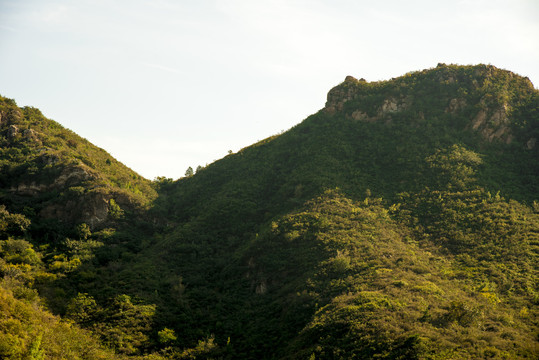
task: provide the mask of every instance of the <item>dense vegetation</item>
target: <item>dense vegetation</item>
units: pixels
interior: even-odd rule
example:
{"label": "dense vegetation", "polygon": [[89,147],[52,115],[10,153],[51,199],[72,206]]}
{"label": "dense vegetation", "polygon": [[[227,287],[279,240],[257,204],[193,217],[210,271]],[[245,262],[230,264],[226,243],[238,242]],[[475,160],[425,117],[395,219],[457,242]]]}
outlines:
{"label": "dense vegetation", "polygon": [[103,203],[110,204],[110,199],[117,205],[132,211],[145,205],[157,195],[148,181],[111,157],[109,154],[53,121],[45,118],[38,109],[28,107],[18,108],[12,100],[0,97],[0,123],[2,136],[0,138],[0,201],[11,208],[30,216],[37,214],[42,218],[60,221],[64,225],[72,225],[84,220],[92,225],[100,222],[99,206]]}
{"label": "dense vegetation", "polygon": [[175,181],[160,177],[151,184],[81,138],[42,116],[36,108],[18,108],[12,100],[1,98],[0,111],[0,264],[1,283],[0,356],[10,359],[68,358],[227,359],[245,358],[320,359],[376,358],[405,359],[535,358],[539,350],[537,335],[539,216],[539,93],[526,78],[489,66],[440,66],[387,81],[372,83],[350,77],[329,92],[326,107],[283,134],[266,139]]}

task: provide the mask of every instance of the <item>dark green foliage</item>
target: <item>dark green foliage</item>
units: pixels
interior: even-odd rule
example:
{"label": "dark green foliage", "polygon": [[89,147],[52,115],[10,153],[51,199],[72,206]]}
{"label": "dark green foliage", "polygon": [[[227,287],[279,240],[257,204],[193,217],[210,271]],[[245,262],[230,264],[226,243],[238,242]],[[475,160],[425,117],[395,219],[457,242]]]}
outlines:
{"label": "dark green foliage", "polygon": [[18,214],[11,214],[6,210],[4,205],[0,205],[0,238],[6,237],[11,235],[16,236],[21,236],[29,226],[31,222],[24,215]]}
{"label": "dark green foliage", "polygon": [[185,173],[185,177],[189,177],[194,175],[194,169],[193,171],[192,167],[189,166],[186,171]]}
{"label": "dark green foliage", "polygon": [[441,188],[444,187],[451,189],[466,189],[475,179],[476,168],[482,163],[481,157],[476,153],[458,145],[454,145],[447,149],[437,150],[435,154],[426,158],[429,167],[433,170],[432,178],[437,179],[437,187]]}

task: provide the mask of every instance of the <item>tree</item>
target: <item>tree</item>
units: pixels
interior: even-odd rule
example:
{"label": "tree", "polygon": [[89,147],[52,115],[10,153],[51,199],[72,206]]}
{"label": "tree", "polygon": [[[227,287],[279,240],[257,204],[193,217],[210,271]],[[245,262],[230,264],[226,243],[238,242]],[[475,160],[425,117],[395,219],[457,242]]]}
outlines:
{"label": "tree", "polygon": [[190,166],[189,166],[186,171],[185,174],[186,177],[190,177],[194,175],[194,171],[192,167]]}
{"label": "tree", "polygon": [[158,332],[158,338],[160,343],[163,344],[168,344],[173,342],[178,339],[176,335],[174,331],[175,330],[169,329],[165,327],[164,329]]}
{"label": "tree", "polygon": [[87,240],[91,235],[91,231],[89,226],[85,223],[80,223],[82,224],[77,225],[75,229],[76,233],[79,238],[83,240]]}
{"label": "tree", "polygon": [[96,318],[101,310],[97,304],[93,297],[85,293],[78,293],[78,295],[70,301],[67,307],[66,312],[66,317],[71,319],[83,326],[89,326]]}
{"label": "tree", "polygon": [[24,215],[18,214],[12,214],[7,211],[4,205],[0,205],[0,236],[8,237],[6,236],[11,235],[19,236],[23,235],[26,230],[29,226],[31,222]]}
{"label": "tree", "polygon": [[426,158],[428,165],[434,172],[440,186],[461,190],[463,189],[475,180],[476,169],[482,162],[480,155],[459,145],[455,144],[448,148],[436,151],[436,153]]}

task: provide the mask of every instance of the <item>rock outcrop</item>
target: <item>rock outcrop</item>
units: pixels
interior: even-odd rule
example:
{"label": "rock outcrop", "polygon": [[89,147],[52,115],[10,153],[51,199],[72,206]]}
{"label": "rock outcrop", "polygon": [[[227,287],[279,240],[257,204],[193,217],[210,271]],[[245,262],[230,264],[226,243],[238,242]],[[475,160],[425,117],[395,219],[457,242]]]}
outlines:
{"label": "rock outcrop", "polygon": [[124,215],[124,210],[133,213],[141,211],[156,194],[149,182],[119,162],[112,162],[109,154],[57,123],[43,116],[40,110],[32,107],[19,108],[15,101],[0,96],[0,203],[12,207],[15,212],[22,212],[26,209],[36,223],[44,219],[52,219],[64,224],[68,227],[86,222],[93,229],[113,225]]}
{"label": "rock outcrop", "polygon": [[451,99],[448,106],[445,111],[446,113],[450,113],[454,114],[463,109],[467,106],[467,103],[466,99],[462,98],[455,98]]}
{"label": "rock outcrop", "polygon": [[367,82],[363,79],[359,80],[351,76],[347,76],[344,82],[340,85],[335,87],[328,92],[326,105],[325,108],[327,112],[333,113],[337,111],[342,111],[344,103],[357,97],[357,84],[361,82]]}
{"label": "rock outcrop", "polygon": [[[324,110],[331,114],[342,111],[346,103],[361,98],[362,94],[361,86],[367,83],[364,79],[358,80],[351,76],[347,76],[344,82],[338,86],[330,90],[327,96],[327,101]],[[346,115],[353,120],[357,121],[374,122],[381,119],[391,120],[391,115],[407,109],[411,103],[411,98],[403,96],[401,97],[390,97],[383,100],[376,110],[376,115],[371,116],[365,111],[357,109]]]}
{"label": "rock outcrop", "polygon": [[510,123],[508,116],[508,105],[504,104],[499,108],[495,109],[491,109],[485,106],[483,101],[481,103],[482,107],[477,114],[471,121],[471,128],[479,132],[487,141],[491,142],[496,139],[510,144],[514,138],[511,132]]}
{"label": "rock outcrop", "polygon": [[97,175],[90,169],[82,165],[77,166],[66,166],[59,175],[50,182],[38,182],[34,181],[30,183],[20,182],[22,183],[13,184],[9,191],[18,195],[31,196],[35,196],[42,192],[67,189],[68,187],[78,185],[86,181],[96,178]]}
{"label": "rock outcrop", "polygon": [[54,203],[47,206],[42,209],[39,214],[41,217],[49,219],[58,219],[63,223],[71,224],[80,223],[85,223],[89,225],[92,230],[107,222],[109,213],[109,209],[110,195],[99,191],[94,191],[77,198],[69,200],[64,203]]}
{"label": "rock outcrop", "polygon": [[19,134],[19,130],[17,126],[13,125],[10,125],[7,131],[7,136],[8,138],[12,138]]}
{"label": "rock outcrop", "polygon": [[537,138],[533,137],[529,139],[526,144],[526,148],[529,150],[531,150],[535,148],[537,142]]}
{"label": "rock outcrop", "polygon": [[[83,164],[65,166],[57,176],[49,181],[33,181],[29,183],[25,182],[13,184],[8,191],[17,196],[38,198],[48,193],[55,192],[63,195],[59,198],[46,201],[39,212],[40,218],[55,219],[67,224],[86,223],[93,229],[109,222],[109,206],[111,198],[117,198],[120,204],[129,206],[130,201],[128,197],[105,187],[89,188],[85,185],[99,178],[97,173]],[[43,160],[51,164],[58,164],[59,160],[55,155],[43,156]],[[71,191],[70,189],[81,189],[79,194],[76,190]]]}

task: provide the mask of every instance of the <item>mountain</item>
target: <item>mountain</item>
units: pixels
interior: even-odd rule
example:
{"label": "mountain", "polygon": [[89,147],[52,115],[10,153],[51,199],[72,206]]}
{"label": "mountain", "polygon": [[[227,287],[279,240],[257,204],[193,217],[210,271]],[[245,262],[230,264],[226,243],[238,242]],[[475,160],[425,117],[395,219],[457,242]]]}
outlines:
{"label": "mountain", "polygon": [[134,211],[147,205],[156,195],[149,182],[113,158],[106,152],[53,121],[45,118],[39,110],[31,107],[18,108],[13,100],[0,97],[0,129],[2,136],[0,140],[0,185],[2,190],[0,201],[13,209],[31,214],[37,214],[40,218],[53,220],[65,225],[71,225],[82,222],[86,223],[92,228],[104,227],[111,220],[111,209],[115,204],[129,211]]}
{"label": "mountain", "polygon": [[[72,323],[73,331],[88,333],[122,357],[160,359],[253,359],[333,359],[366,358],[403,359],[535,358],[539,350],[537,335],[539,215],[539,93],[528,79],[490,65],[464,66],[439,64],[436,68],[410,73],[388,81],[370,82],[349,77],[329,92],[326,106],[290,130],[243,149],[176,181],[160,177],[151,184],[84,140],[41,115],[36,108],[18,108],[12,100],[2,99],[0,127],[1,155],[0,200],[5,206],[0,218],[3,289],[12,303],[35,304],[42,313],[46,308]],[[4,323],[0,345],[4,358],[17,358],[6,350],[16,345],[22,355],[33,353],[38,334],[23,324],[12,338]],[[56,356],[51,345],[40,350],[51,357]]]}

